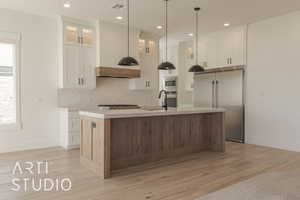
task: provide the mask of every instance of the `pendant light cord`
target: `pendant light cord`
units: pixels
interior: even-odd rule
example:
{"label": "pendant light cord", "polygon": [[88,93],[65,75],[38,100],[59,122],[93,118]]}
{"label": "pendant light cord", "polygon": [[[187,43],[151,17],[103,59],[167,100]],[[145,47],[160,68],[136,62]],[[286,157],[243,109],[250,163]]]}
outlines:
{"label": "pendant light cord", "polygon": [[198,19],[199,15],[198,17],[199,12],[200,11],[196,10],[196,65],[198,65],[198,30],[199,32],[198,27]]}
{"label": "pendant light cord", "polygon": [[127,4],[128,10],[127,9],[128,24],[128,32],[127,37],[128,35],[128,42],[127,40],[128,44],[128,58],[130,55],[130,46],[129,48],[130,42],[130,12],[129,14],[130,10],[129,6],[130,8],[130,4],[129,0],[127,0]]}
{"label": "pendant light cord", "polygon": [[168,0],[164,0],[166,1],[166,8],[165,6],[166,12],[166,17],[165,21],[166,25],[165,31],[166,33],[166,63],[168,60]]}

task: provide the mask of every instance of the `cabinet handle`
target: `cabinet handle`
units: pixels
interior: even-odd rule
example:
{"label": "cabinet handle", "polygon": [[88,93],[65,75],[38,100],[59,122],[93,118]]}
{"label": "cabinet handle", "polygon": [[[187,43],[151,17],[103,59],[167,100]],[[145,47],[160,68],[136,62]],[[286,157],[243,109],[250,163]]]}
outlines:
{"label": "cabinet handle", "polygon": [[150,81],[148,81],[148,86],[150,89]]}
{"label": "cabinet handle", "polygon": [[212,107],[215,108],[215,80],[213,80],[212,83]]}
{"label": "cabinet handle", "polygon": [[230,58],[230,64],[232,64],[232,58]]}
{"label": "cabinet handle", "polygon": [[218,79],[215,83],[216,87],[215,85],[215,100],[216,104],[215,102],[215,107],[218,108],[219,106],[219,99],[218,94],[219,96],[218,92],[219,94],[219,83]]}
{"label": "cabinet handle", "polygon": [[78,80],[78,85],[81,85],[81,81],[79,77]]}
{"label": "cabinet handle", "polygon": [[227,58],[227,64],[229,64],[229,58]]}
{"label": "cabinet handle", "polygon": [[97,128],[97,124],[94,122],[92,122],[92,128]]}
{"label": "cabinet handle", "polygon": [[82,38],[78,37],[78,43],[81,43],[81,39]]}

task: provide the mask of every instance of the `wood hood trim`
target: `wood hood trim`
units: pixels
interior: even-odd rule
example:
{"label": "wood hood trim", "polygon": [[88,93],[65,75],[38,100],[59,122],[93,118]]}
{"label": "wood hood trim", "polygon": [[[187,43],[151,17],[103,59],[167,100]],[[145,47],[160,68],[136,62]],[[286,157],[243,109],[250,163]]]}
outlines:
{"label": "wood hood trim", "polygon": [[141,70],[137,69],[131,69],[121,68],[107,67],[103,67],[101,66],[96,68],[96,76],[99,77],[103,77],[120,78],[130,78],[128,79],[135,78],[140,78],[141,76]]}
{"label": "wood hood trim", "polygon": [[208,69],[207,69],[203,72],[198,72],[194,73],[197,75],[204,74],[212,73],[225,72],[232,71],[241,70],[245,70],[245,67],[247,66],[243,65],[236,65],[238,66],[233,66],[219,67]]}

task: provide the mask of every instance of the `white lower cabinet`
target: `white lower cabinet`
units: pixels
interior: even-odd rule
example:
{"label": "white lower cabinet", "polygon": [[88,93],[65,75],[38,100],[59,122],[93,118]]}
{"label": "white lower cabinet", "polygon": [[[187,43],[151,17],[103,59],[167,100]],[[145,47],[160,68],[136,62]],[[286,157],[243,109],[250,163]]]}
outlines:
{"label": "white lower cabinet", "polygon": [[72,149],[79,148],[80,144],[80,120],[78,111],[66,109],[60,109],[60,144],[64,149],[68,150]]}

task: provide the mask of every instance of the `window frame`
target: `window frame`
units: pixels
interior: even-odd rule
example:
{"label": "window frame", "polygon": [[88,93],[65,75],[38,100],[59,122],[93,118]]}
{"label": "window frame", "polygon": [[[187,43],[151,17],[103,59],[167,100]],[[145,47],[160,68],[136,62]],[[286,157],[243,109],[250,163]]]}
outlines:
{"label": "window frame", "polygon": [[21,47],[21,34],[17,33],[14,33],[0,32],[0,43],[4,43],[13,44],[15,45],[15,67],[14,72],[15,76],[16,96],[16,123],[10,124],[6,124],[0,125],[0,131],[17,131],[22,129],[22,125],[21,98],[21,78],[20,73],[21,69]]}

